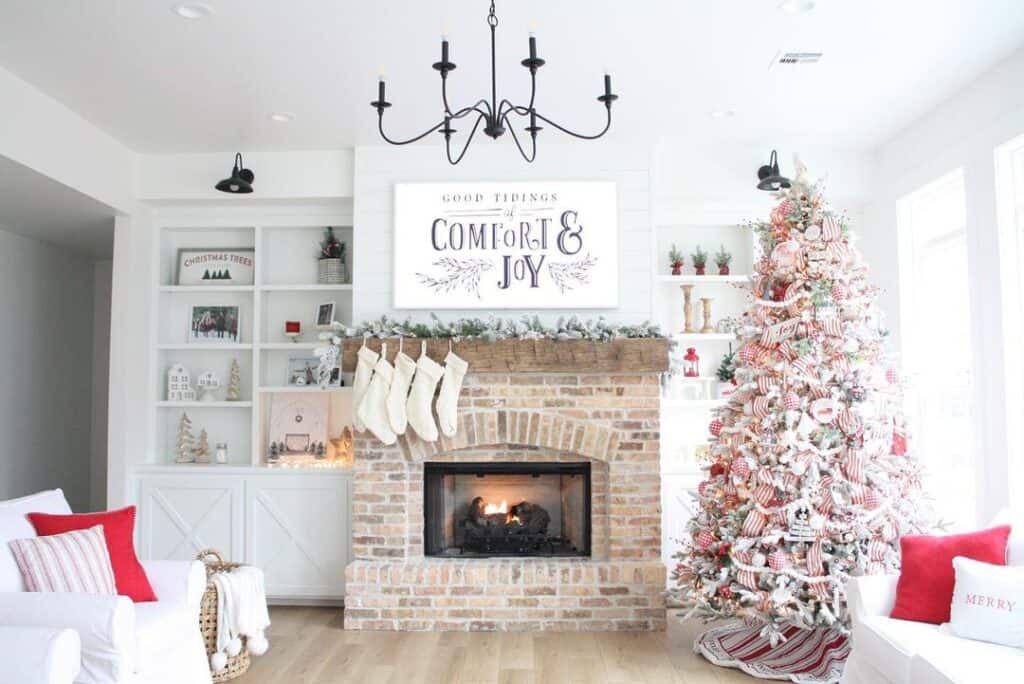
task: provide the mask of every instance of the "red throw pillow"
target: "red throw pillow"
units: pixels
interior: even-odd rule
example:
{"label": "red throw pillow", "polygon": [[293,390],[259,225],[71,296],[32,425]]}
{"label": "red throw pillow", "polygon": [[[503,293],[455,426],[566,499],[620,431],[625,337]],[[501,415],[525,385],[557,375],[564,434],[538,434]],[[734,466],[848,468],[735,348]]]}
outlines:
{"label": "red throw pillow", "polygon": [[958,556],[996,565],[1005,565],[1007,541],[1011,530],[1010,526],[1001,526],[972,533],[943,536],[908,535],[901,538],[902,569],[897,584],[895,605],[891,613],[892,618],[938,624],[949,622],[955,579],[953,558]]}
{"label": "red throw pillow", "polygon": [[149,602],[158,600],[135,553],[133,538],[136,509],[134,505],[108,512],[62,515],[29,512],[27,516],[39,536],[48,536],[102,525],[118,594],[129,597],[135,602]]}

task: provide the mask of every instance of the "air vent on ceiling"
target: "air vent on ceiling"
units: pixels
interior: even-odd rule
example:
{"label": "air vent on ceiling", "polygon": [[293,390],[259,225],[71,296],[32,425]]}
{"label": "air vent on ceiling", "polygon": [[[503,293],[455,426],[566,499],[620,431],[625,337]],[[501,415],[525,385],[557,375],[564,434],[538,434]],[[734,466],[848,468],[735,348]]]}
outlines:
{"label": "air vent on ceiling", "polygon": [[779,67],[787,67],[799,65],[804,65],[817,64],[821,59],[824,53],[816,52],[779,51],[772,60],[769,70]]}

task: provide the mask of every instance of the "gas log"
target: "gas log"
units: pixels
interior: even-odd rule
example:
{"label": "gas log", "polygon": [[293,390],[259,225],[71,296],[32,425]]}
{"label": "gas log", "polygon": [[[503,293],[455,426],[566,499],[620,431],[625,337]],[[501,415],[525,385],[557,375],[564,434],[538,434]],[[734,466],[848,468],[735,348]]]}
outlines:
{"label": "gas log", "polygon": [[486,513],[484,500],[477,496],[471,503],[466,517],[462,522],[467,545],[487,548],[487,550],[501,550],[497,547],[507,546],[508,550],[525,545],[541,545],[548,541],[548,529],[551,519],[550,515],[542,506],[527,501],[523,501],[511,507],[507,513]]}

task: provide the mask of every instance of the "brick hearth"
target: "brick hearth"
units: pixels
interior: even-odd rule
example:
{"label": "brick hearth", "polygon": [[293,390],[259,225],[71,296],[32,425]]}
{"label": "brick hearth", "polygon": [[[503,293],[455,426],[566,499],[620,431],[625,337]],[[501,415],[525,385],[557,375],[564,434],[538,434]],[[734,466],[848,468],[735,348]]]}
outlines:
{"label": "brick hearth", "polygon": [[[660,558],[659,376],[665,362],[638,363],[639,370],[595,374],[574,372],[548,373],[514,372],[473,374],[473,358],[460,401],[460,423],[456,437],[426,444],[411,432],[387,448],[366,433],[356,436],[353,494],[353,561],[346,569],[345,629],[423,630],[582,631],[660,630],[665,628],[664,588],[666,570]],[[592,465],[592,554],[591,558],[481,558],[458,559],[423,556],[423,461],[572,461],[589,460]],[[605,344],[628,348],[632,340]]]}

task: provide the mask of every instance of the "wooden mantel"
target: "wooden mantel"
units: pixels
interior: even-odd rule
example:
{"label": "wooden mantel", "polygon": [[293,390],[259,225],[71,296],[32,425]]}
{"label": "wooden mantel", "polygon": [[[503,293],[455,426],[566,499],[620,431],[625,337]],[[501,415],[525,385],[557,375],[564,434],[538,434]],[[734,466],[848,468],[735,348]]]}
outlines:
{"label": "wooden mantel", "polygon": [[[534,372],[557,373],[659,373],[668,370],[669,340],[662,338],[614,339],[607,342],[580,340],[516,339],[489,341],[478,339],[451,340],[451,347],[457,355],[469,363],[469,373],[530,373]],[[354,372],[357,351],[364,342],[362,338],[350,338],[343,341],[342,372]],[[431,338],[426,340],[428,357],[442,364],[449,349],[449,339]],[[368,338],[364,344],[379,353],[382,344],[387,343],[387,358],[392,361],[399,348],[399,338]],[[414,359],[418,358],[422,339],[404,338],[404,352]]]}

